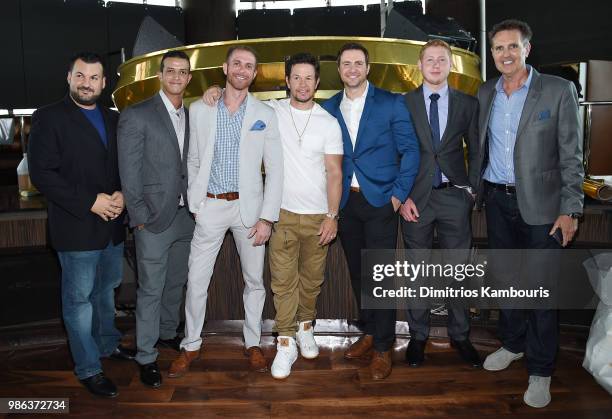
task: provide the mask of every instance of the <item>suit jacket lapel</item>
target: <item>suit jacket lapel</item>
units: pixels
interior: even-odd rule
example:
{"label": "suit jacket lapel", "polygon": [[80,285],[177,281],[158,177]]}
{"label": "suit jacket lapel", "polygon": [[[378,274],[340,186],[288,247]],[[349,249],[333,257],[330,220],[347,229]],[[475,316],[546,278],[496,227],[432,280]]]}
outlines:
{"label": "suit jacket lapel", "polygon": [[448,110],[446,127],[444,127],[444,133],[441,139],[440,146],[441,149],[450,136],[451,134],[449,127],[451,127],[457,112],[456,111],[457,104],[458,98],[455,91],[449,87],[448,90]]}
{"label": "suit jacket lapel", "polygon": [[[99,147],[103,150],[106,155],[107,150],[108,151],[104,144],[100,135],[94,125],[89,121],[85,115],[80,109],[72,100],[69,96],[66,99],[66,104],[70,111],[71,118],[80,125],[86,135],[83,135],[84,138],[95,143]],[[107,139],[109,134],[107,121],[105,119],[105,124],[107,131]],[[104,118],[104,112],[102,112],[103,116]]]}
{"label": "suit jacket lapel", "polygon": [[494,83],[486,99],[483,107],[480,108],[484,110],[484,114],[480,116],[482,122],[483,123],[479,125],[482,127],[480,134],[480,149],[484,149],[484,148],[488,133],[488,127],[490,120],[492,109],[496,94],[497,94],[496,83]]}
{"label": "suit jacket lapel", "polygon": [[169,133],[172,140],[172,143],[178,157],[181,161],[180,149],[178,143],[178,139],[174,127],[167,109],[159,94],[157,94],[156,102],[155,107],[161,120]]}
{"label": "suit jacket lapel", "polygon": [[433,152],[433,147],[431,129],[426,110],[425,100],[423,96],[422,84],[421,86],[411,92],[407,93],[407,99],[412,103],[410,109],[413,114],[412,116],[418,132],[426,134],[425,135],[422,142],[427,148]]}
{"label": "suit jacket lapel", "polygon": [[368,84],[368,90],[367,95],[365,101],[364,107],[359,124],[357,135],[355,142],[355,152],[356,154],[359,146],[360,140],[361,135],[367,124],[369,116],[371,109],[374,105],[373,104],[373,99],[375,92],[375,88],[372,84]]}
{"label": "suit jacket lapel", "polygon": [[531,116],[540,97],[541,93],[541,80],[538,74],[535,69],[531,68],[532,73],[533,72],[530,86],[523,108],[520,119],[519,124],[517,131],[516,141],[518,142],[522,132]]}
{"label": "suit jacket lapel", "polygon": [[188,108],[184,107],[185,124],[184,127],[184,137],[183,150],[182,161],[185,162],[188,155],[189,143],[190,136],[189,119],[189,115]]}
{"label": "suit jacket lapel", "polygon": [[349,132],[342,114],[340,107],[341,102],[343,95],[342,91],[329,100],[334,100],[332,108],[333,113],[332,114],[337,120],[340,126],[343,140],[344,156],[353,156],[353,148]]}

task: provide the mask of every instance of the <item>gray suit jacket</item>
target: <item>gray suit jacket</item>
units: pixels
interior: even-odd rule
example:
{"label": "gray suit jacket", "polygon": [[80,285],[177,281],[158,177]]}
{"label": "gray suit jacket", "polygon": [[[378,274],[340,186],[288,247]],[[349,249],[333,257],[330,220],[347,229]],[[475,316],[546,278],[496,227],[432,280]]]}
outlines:
{"label": "gray suit jacket", "polygon": [[180,194],[187,200],[187,177],[186,158],[189,148],[189,119],[187,110],[185,110],[186,121],[183,153],[181,157],[176,134],[168,112],[159,94],[155,94],[153,97],[126,109],[121,113],[118,126],[118,136],[119,166],[122,188],[130,220],[130,226],[144,225],[151,232],[160,233],[169,227],[177,211]]}
{"label": "gray suit jacket", "polygon": [[[422,210],[427,204],[431,193],[436,159],[442,171],[452,184],[475,187],[478,183],[479,170],[478,165],[478,103],[475,98],[453,89],[449,88],[449,110],[446,127],[439,148],[436,152],[433,147],[431,131],[424,98],[422,85],[405,95],[405,100],[411,115],[419,141],[420,153],[420,162],[419,171],[412,190],[409,196],[415,203],[418,209]],[[463,143],[464,139],[468,149],[468,164],[469,172],[466,168]]]}
{"label": "gray suit jacket", "polygon": [[[283,165],[282,148],[276,115],[273,109],[249,94],[242,126],[239,151],[239,200],[241,221],[245,227],[251,227],[261,218],[271,221],[278,221],[282,196],[283,174]],[[190,111],[192,122],[190,132],[191,147],[189,151],[187,162],[189,177],[188,195],[191,213],[197,214],[206,203],[206,196],[214,153],[217,123],[217,106],[207,106],[201,99],[191,104]],[[262,162],[265,168],[265,186],[263,181]]]}
{"label": "gray suit jacket", "polygon": [[[528,225],[552,224],[560,214],[582,213],[583,203],[582,183],[584,178],[581,124],[579,120],[577,91],[572,83],[556,76],[542,75],[532,68],[533,74],[529,90],[520,119],[514,151],[515,183],[520,214]],[[497,78],[489,80],[480,87],[477,95],[480,106],[479,126],[480,136],[480,153],[482,172],[488,165],[488,148],[487,131],[496,92],[495,87]],[[482,202],[482,192],[483,188],[481,183],[478,202]]]}

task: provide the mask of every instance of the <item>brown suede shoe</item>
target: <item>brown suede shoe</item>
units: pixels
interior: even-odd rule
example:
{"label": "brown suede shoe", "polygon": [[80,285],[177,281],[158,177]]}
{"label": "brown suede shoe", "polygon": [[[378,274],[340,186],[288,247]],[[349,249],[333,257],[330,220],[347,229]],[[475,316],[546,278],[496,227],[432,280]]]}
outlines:
{"label": "brown suede shoe", "polygon": [[373,336],[365,334],[361,337],[346,350],[344,354],[344,358],[349,360],[358,359],[370,359],[372,354],[373,342]]}
{"label": "brown suede shoe", "polygon": [[177,359],[174,360],[171,365],[168,372],[168,377],[173,378],[177,378],[183,376],[189,369],[191,362],[198,359],[200,355],[200,350],[192,351],[187,351],[183,349]]}
{"label": "brown suede shoe", "polygon": [[387,351],[383,352],[374,351],[372,360],[369,367],[371,373],[372,379],[376,380],[380,380],[384,379],[389,376],[392,370],[392,366],[391,351]]}
{"label": "brown suede shoe", "polygon": [[245,356],[249,356],[249,366],[251,370],[258,372],[266,372],[268,368],[267,362],[259,346],[253,346],[245,350]]}

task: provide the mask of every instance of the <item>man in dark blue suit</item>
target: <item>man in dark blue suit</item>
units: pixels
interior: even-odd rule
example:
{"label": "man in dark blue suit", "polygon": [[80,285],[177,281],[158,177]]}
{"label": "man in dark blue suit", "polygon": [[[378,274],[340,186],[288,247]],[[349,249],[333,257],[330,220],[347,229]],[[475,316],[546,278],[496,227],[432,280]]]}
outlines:
{"label": "man in dark blue suit", "polygon": [[363,323],[365,334],[346,351],[345,358],[352,359],[372,358],[370,366],[373,379],[384,379],[392,372],[391,351],[395,335],[396,309],[361,309],[361,249],[396,249],[398,229],[397,211],[411,190],[419,167],[419,147],[408,110],[401,95],[393,94],[369,84],[367,77],[370,69],[367,49],[358,43],[347,43],[340,49],[337,59],[339,73],[344,85],[344,89],[324,103],[323,107],[337,118],[342,130],[344,148],[343,167],[343,191],[340,206],[339,234],[348,264],[351,282],[360,310],[360,319]]}

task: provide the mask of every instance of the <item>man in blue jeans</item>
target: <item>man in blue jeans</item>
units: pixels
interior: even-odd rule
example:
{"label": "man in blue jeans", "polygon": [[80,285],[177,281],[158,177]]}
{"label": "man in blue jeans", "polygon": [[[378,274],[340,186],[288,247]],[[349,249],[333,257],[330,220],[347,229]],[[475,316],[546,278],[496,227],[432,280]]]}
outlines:
{"label": "man in blue jeans", "polygon": [[92,53],[79,53],[71,60],[67,77],[70,93],[61,101],[41,108],[33,114],[29,145],[29,165],[32,182],[47,198],[49,230],[52,247],[57,251],[62,270],[62,310],[77,377],[90,392],[98,396],[113,397],[117,395],[117,388],[102,372],[101,357],[120,359],[134,359],[134,352],[120,345],[121,334],[114,326],[114,289],[121,283],[125,229],[123,225],[124,205],[120,185],[117,157],[116,130],[118,114],[96,103],[105,85],[104,71],[100,56]]}

